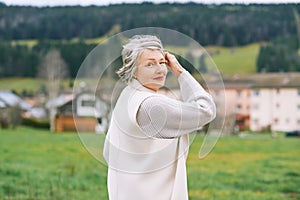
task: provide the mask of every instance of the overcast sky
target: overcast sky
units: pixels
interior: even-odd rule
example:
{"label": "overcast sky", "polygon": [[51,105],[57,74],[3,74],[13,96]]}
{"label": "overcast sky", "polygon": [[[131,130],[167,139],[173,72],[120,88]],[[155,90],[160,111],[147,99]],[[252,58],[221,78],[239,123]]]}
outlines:
{"label": "overcast sky", "polygon": [[[53,6],[74,5],[80,5],[84,6],[91,5],[106,5],[120,3],[139,3],[144,1],[142,0],[0,0],[0,2],[2,2],[6,4],[7,5],[22,5],[43,6]],[[245,4],[254,3],[300,3],[300,0],[152,0],[151,2],[155,3],[168,2],[179,2],[184,3],[193,1],[194,2],[211,4],[232,3],[241,3]],[[150,2],[149,0],[147,1]]]}

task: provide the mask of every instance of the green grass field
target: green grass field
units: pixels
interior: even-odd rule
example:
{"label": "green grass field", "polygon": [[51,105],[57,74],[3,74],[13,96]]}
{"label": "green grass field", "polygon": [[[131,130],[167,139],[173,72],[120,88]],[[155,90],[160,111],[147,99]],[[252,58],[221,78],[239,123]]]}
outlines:
{"label": "green grass field", "polygon": [[[0,81],[0,90],[8,90],[12,91],[12,90],[18,93],[21,93],[25,91],[30,93],[34,93],[43,89],[43,87],[46,87],[47,83],[47,81],[41,79],[27,78],[13,77],[11,78],[1,78]],[[65,89],[67,89],[68,88],[70,84],[70,80],[64,80],[61,84],[61,86]]]}
{"label": "green grass field", "polygon": [[255,73],[256,71],[256,63],[257,57],[259,52],[260,44],[256,43],[245,46],[231,48],[217,47],[211,46],[206,48],[207,51],[210,52],[212,58],[219,70],[222,74],[231,74],[229,75],[238,74],[244,74]]}
{"label": "green grass field", "polygon": [[0,81],[0,90],[13,90],[19,93],[23,92],[21,91],[35,92],[41,89],[42,86],[46,84],[45,83],[43,80],[30,78],[21,78],[16,77],[12,78],[2,78]]}
{"label": "green grass field", "polygon": [[[188,180],[190,200],[230,200],[300,200],[300,159],[299,154],[300,140],[296,138],[273,138],[265,134],[245,138],[235,137],[221,137],[211,154],[203,160],[198,160],[198,153],[203,137],[197,136],[192,144],[187,164],[188,168]],[[37,130],[21,127],[16,130],[0,130],[0,199],[6,200],[11,199],[46,199],[107,200],[106,181],[106,167],[91,156],[82,145],[77,134],[72,133],[54,134],[44,130]]]}

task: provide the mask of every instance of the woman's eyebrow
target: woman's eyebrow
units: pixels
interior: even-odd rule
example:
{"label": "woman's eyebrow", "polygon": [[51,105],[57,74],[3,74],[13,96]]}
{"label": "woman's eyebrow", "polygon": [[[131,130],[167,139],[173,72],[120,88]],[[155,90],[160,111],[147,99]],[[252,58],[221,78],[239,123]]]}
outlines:
{"label": "woman's eyebrow", "polygon": [[[154,58],[147,58],[147,60],[156,61],[158,59]],[[161,58],[158,60],[162,61],[160,60],[165,60],[165,58]]]}

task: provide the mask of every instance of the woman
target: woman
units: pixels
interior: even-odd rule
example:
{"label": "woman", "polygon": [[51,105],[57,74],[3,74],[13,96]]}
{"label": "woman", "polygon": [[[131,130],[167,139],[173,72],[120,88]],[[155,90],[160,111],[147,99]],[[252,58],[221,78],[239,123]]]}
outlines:
{"label": "woman", "polygon": [[[212,98],[190,74],[180,65],[175,56],[169,53],[165,53],[161,42],[157,37],[148,35],[138,35],[131,38],[124,47],[122,53],[123,67],[116,73],[128,84],[120,95],[114,109],[104,148],[104,156],[109,168],[107,181],[110,200],[188,200],[186,166],[186,161],[188,149],[188,134],[198,129],[214,119],[216,111],[215,105]],[[168,69],[178,78],[182,101],[171,99],[156,92],[164,85]]]}

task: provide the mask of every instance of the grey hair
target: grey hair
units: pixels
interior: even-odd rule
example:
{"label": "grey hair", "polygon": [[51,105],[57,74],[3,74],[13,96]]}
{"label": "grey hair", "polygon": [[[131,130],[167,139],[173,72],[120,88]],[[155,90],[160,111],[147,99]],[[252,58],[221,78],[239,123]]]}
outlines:
{"label": "grey hair", "polygon": [[116,72],[119,76],[124,82],[128,83],[134,78],[134,74],[137,68],[137,62],[139,57],[144,50],[148,49],[155,50],[160,50],[163,54],[163,46],[160,39],[158,37],[151,35],[136,35],[131,38],[130,38],[128,43],[127,44],[123,46],[122,55],[123,66]]}

